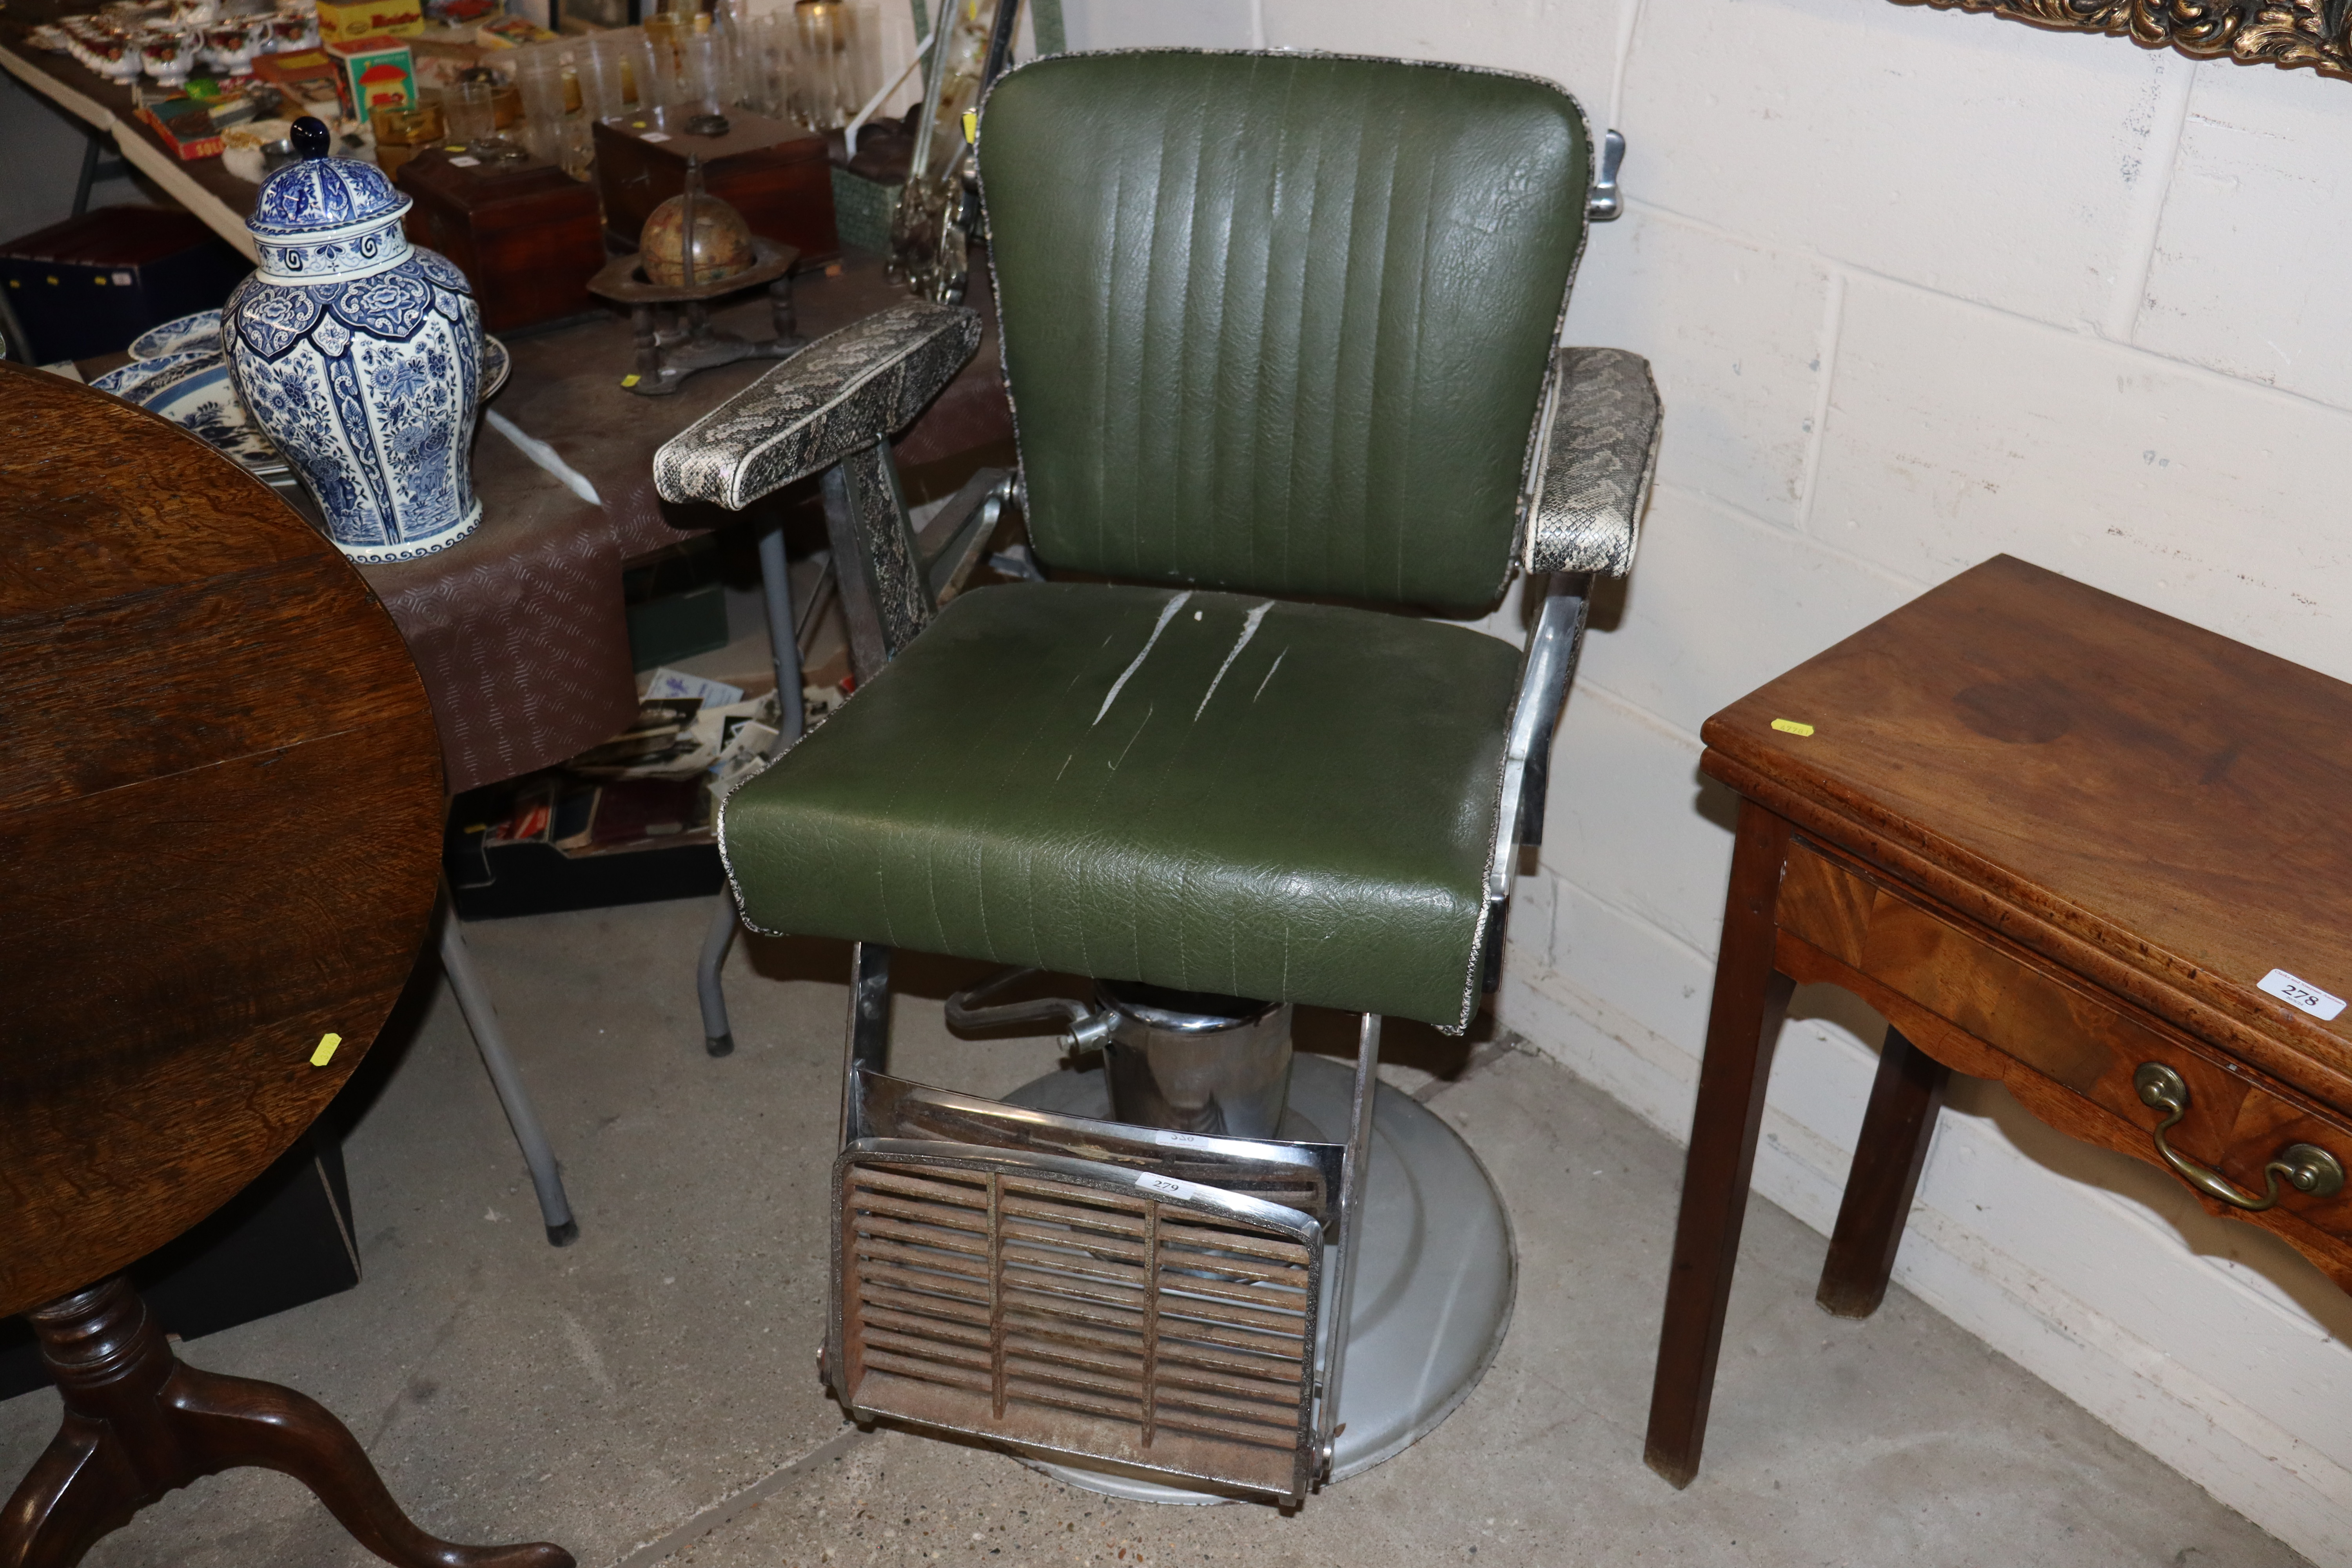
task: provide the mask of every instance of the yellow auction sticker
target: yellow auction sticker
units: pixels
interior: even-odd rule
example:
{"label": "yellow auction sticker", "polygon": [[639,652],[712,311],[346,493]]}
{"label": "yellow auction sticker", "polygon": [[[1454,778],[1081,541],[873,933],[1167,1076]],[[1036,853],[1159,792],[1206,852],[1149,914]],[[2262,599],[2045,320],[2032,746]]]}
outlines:
{"label": "yellow auction sticker", "polygon": [[338,1033],[330,1032],[323,1034],[310,1058],[310,1065],[316,1068],[323,1068],[330,1064],[342,1038]]}
{"label": "yellow auction sticker", "polygon": [[1810,737],[1815,733],[1814,726],[1809,723],[1785,719],[1776,718],[1770,721],[1770,729],[1801,737]]}

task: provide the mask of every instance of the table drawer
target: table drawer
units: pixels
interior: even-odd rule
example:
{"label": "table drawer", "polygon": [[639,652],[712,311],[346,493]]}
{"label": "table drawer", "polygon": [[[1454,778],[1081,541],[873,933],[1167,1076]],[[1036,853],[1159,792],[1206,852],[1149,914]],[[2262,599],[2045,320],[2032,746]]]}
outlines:
{"label": "table drawer", "polygon": [[[2014,1062],[2138,1129],[2142,1136],[2116,1143],[2160,1164],[2153,1135],[2167,1111],[2142,1102],[2134,1077],[2143,1064],[2158,1063],[2177,1072],[2189,1095],[2186,1113],[2165,1135],[2173,1150],[2258,1195],[2266,1190],[2265,1166],[2295,1143],[2315,1145],[2352,1172],[2352,1121],[2326,1112],[2173,1029],[1956,917],[1940,914],[1799,842],[1791,846],[1776,907],[1778,927]],[[2312,1196],[2283,1184],[2279,1207],[2336,1237],[2352,1239],[2352,1188]],[[1937,1055],[1937,1040],[1914,1041]]]}

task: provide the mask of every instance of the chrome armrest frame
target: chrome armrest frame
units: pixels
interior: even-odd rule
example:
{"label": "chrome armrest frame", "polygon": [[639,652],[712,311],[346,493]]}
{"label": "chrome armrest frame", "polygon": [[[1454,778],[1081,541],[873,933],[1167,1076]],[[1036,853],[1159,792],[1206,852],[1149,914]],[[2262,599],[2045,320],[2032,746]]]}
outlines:
{"label": "chrome armrest frame", "polygon": [[825,468],[904,428],[943,389],[977,350],[982,333],[980,314],[969,308],[909,300],[819,339],[665,443],[653,461],[656,489],[666,501],[709,501],[737,511],[795,479]]}
{"label": "chrome armrest frame", "polygon": [[1556,350],[1542,419],[1543,445],[1535,460],[1523,564],[1529,573],[1588,573],[1615,578],[1630,572],[1638,539],[1638,525],[1654,468],[1662,421],[1659,399],[1647,360],[1622,350],[1570,347]]}
{"label": "chrome armrest frame", "polygon": [[1522,847],[1540,845],[1550,755],[1567,691],[1579,659],[1589,612],[1591,574],[1562,571],[1552,575],[1525,654],[1521,681],[1507,740],[1501,791],[1501,808],[1486,889],[1489,905],[1497,910],[1510,896]]}

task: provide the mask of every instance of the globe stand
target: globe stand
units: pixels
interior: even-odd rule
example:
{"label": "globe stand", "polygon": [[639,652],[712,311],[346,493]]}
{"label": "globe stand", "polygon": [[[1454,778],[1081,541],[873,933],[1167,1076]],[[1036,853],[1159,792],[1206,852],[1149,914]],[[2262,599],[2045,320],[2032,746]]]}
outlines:
{"label": "globe stand", "polygon": [[[592,293],[630,308],[635,355],[633,372],[623,377],[623,387],[642,396],[669,395],[691,374],[750,358],[784,359],[804,347],[808,340],[798,335],[789,273],[800,256],[794,247],[754,237],[752,240],[756,259],[751,268],[710,282],[667,285],[650,282],[644,274],[642,253],[631,253],[610,260],[588,283]],[[709,324],[709,303],[763,285],[768,289],[774,337],[756,342]]]}

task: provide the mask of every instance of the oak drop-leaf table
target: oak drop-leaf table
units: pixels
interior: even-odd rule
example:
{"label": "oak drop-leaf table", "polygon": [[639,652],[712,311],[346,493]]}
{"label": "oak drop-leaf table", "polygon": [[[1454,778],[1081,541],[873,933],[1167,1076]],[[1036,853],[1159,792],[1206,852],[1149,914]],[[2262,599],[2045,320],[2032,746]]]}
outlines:
{"label": "oak drop-leaf table", "polygon": [[438,876],[443,773],[428,697],[399,633],[358,572],[267,487],[186,431],[99,391],[27,368],[0,368],[0,1314],[26,1313],[64,1405],[58,1434],[0,1508],[0,1568],[72,1568],[93,1542],[172,1489],[233,1467],[276,1468],[306,1484],[362,1545],[402,1568],[572,1568],[572,1556],[551,1543],[467,1547],[428,1536],[403,1512],[342,1422],[295,1389],[186,1365],[121,1272],[233,1197],[300,1135],[351,1076],[400,996],[427,929]]}
{"label": "oak drop-leaf table", "polygon": [[1703,769],[1740,795],[1737,838],[1649,1420],[1646,1460],[1678,1487],[1697,1470],[1775,1038],[1795,984],[1831,983],[1871,1004],[1890,1025],[1820,1287],[1819,1302],[1838,1316],[1867,1316],[1882,1300],[1949,1071],[2000,1079],[2036,1117],[2066,1134],[2170,1168],[2210,1210],[2268,1227],[2352,1290],[2352,1015],[2338,999],[2352,992],[2352,686],[2003,555],[1966,572],[1721,711],[1705,725]]}

